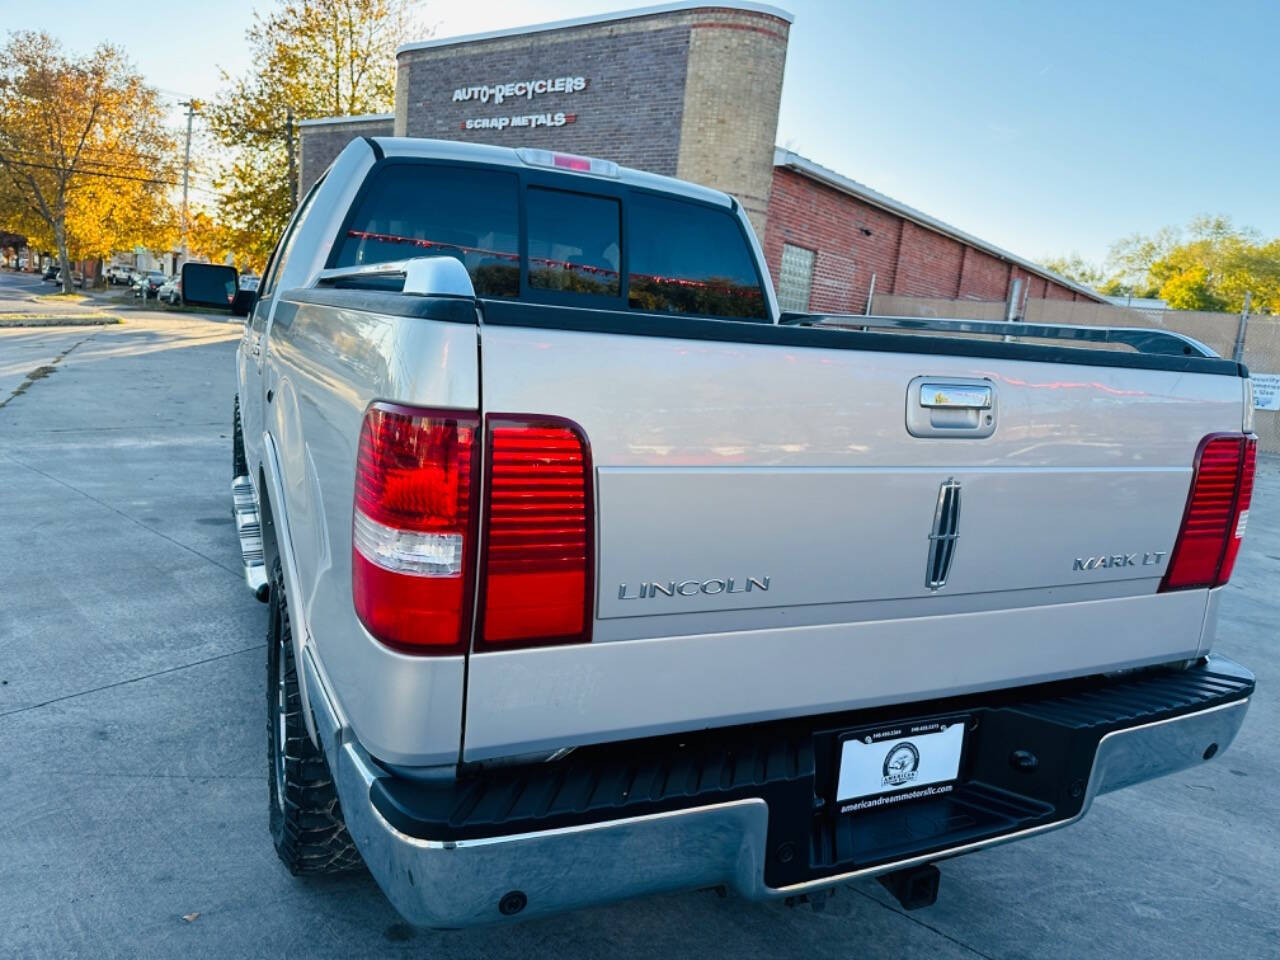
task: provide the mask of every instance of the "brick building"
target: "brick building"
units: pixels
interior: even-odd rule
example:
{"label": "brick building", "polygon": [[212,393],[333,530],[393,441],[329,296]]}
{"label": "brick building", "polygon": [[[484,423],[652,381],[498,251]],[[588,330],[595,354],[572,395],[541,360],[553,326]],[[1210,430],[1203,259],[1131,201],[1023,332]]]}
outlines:
{"label": "brick building", "polygon": [[1096,294],[797,155],[774,147],[791,14],[754,2],[695,3],[685,2],[490,33],[407,44],[398,51],[395,114],[304,120],[300,125],[300,174],[304,191],[352,137],[397,135],[537,147],[606,158],[631,166],[712,186],[735,196],[747,211],[764,246],[767,262],[785,309],[862,313],[874,292],[994,300],[1048,297],[1097,300]]}
{"label": "brick building", "polygon": [[390,136],[393,132],[394,114],[366,114],[339,118],[334,117],[304,120],[299,123],[299,175],[302,195],[315,182],[341,150],[353,139],[364,136]]}
{"label": "brick building", "polygon": [[1096,292],[1055,275],[1028,260],[990,244],[781,147],[774,153],[773,178],[763,248],[783,309],[834,313],[865,312],[873,291],[880,294],[982,300],[1006,300],[1016,292],[1019,307],[1029,299],[1103,300]]}

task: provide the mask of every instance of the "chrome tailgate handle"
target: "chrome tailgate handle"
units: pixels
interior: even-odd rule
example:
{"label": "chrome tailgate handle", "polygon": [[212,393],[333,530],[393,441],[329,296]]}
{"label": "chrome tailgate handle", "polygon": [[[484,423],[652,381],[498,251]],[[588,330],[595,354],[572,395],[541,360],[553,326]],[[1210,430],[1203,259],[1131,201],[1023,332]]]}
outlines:
{"label": "chrome tailgate handle", "polygon": [[927,408],[991,409],[993,401],[993,392],[991,386],[935,381],[924,381],[919,385],[920,406]]}
{"label": "chrome tailgate handle", "polygon": [[995,384],[988,379],[923,376],[912,380],[908,386],[906,402],[906,426],[909,434],[916,437],[933,438],[979,439],[991,436],[997,427],[998,411],[998,398]]}

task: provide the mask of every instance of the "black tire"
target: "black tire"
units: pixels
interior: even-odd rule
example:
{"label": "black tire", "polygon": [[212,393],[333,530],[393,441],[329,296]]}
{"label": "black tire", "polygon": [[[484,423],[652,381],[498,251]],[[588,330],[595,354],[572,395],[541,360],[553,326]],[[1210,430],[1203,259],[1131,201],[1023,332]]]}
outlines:
{"label": "black tire", "polygon": [[269,818],[271,837],[279,857],[292,875],[334,873],[358,867],[362,861],[347,830],[326,759],[310,740],[304,723],[283,576],[278,558],[272,565],[268,632],[267,679]]}
{"label": "black tire", "polygon": [[244,448],[238,394],[234,397],[233,414],[233,479],[248,475],[248,470]]}

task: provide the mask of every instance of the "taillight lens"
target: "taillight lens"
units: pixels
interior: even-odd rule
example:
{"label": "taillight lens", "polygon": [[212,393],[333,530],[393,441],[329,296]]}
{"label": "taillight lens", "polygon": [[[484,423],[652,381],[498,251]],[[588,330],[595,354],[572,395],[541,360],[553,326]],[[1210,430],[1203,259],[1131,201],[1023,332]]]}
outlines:
{"label": "taillight lens", "polygon": [[366,412],[360,436],[356,468],[352,542],[352,579],[355,610],[369,632],[383,643],[402,651],[423,654],[454,654],[466,651],[470,625],[472,570],[474,566],[473,483],[473,451],[479,424],[477,415],[455,411],[417,409],[377,403]]}
{"label": "taillight lens", "polygon": [[1190,493],[1178,537],[1173,549],[1168,570],[1161,585],[1161,591],[1219,586],[1229,581],[1247,524],[1256,464],[1256,438],[1237,434],[1215,434],[1204,438],[1197,453]]}
{"label": "taillight lens", "polygon": [[1230,579],[1245,532],[1248,520],[1256,468],[1257,439],[1252,437],[1244,439],[1243,462],[1237,499],[1222,561],[1216,581],[1217,585],[1225,584]]}
{"label": "taillight lens", "polygon": [[481,617],[476,649],[506,649],[556,643],[589,642],[591,623],[593,513],[590,453],[583,433],[577,425],[560,419],[490,416],[488,423],[488,456],[486,474],[486,530],[481,573]]}

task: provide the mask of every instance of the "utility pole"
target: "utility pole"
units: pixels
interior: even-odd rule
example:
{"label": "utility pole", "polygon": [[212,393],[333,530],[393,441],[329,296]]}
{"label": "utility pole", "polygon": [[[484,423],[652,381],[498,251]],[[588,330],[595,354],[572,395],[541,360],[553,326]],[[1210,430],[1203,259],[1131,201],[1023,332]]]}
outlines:
{"label": "utility pole", "polygon": [[1238,330],[1233,352],[1233,360],[1238,363],[1242,361],[1246,342],[1247,328],[1251,306],[1251,291],[1246,291],[1238,324]]}
{"label": "utility pole", "polygon": [[294,142],[294,112],[292,107],[287,107],[286,114],[285,138],[288,157],[288,166],[291,206],[291,210],[297,209],[298,200],[298,183]]}
{"label": "utility pole", "polygon": [[179,105],[187,108],[186,116],[187,122],[186,127],[181,220],[181,230],[182,244],[181,255],[184,263],[189,257],[188,229],[189,225],[189,190],[191,145],[193,122],[194,115],[200,106],[200,101],[193,99],[192,100],[180,101]]}
{"label": "utility pole", "polygon": [[[1004,320],[1009,323],[1018,322],[1021,318],[1021,313],[1023,281],[1019,276],[1011,279],[1005,306],[1005,313]],[[1002,337],[1003,342],[1014,342],[1014,338],[1009,334]]]}

